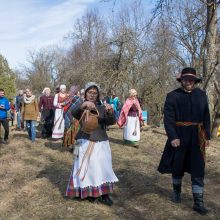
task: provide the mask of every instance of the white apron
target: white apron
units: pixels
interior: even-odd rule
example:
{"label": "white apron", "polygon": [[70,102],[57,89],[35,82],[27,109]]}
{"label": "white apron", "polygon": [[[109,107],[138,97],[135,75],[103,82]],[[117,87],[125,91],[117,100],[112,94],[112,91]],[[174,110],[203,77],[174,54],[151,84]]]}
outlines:
{"label": "white apron", "polygon": [[[79,139],[81,140],[77,140],[77,144],[79,144],[79,150],[78,155],[75,159],[73,166],[73,182],[74,188],[85,188],[90,186],[95,187],[99,186],[105,183],[111,183],[118,182],[118,179],[115,174],[112,168],[112,162],[111,151],[109,141],[104,141],[96,142],[95,144],[89,160],[88,161],[88,157],[84,161],[82,166],[82,161],[85,154],[88,148],[90,142],[91,141],[83,139]],[[82,167],[82,168],[79,174],[79,171],[80,167]]]}
{"label": "white apron", "polygon": [[56,109],[55,112],[54,126],[53,129],[52,138],[56,138],[57,139],[62,138],[64,135],[64,124],[63,109]]}
{"label": "white apron", "polygon": [[132,141],[136,141],[135,142],[140,140],[140,122],[138,117],[134,117],[128,116],[127,119],[126,123],[124,127],[124,140]]}

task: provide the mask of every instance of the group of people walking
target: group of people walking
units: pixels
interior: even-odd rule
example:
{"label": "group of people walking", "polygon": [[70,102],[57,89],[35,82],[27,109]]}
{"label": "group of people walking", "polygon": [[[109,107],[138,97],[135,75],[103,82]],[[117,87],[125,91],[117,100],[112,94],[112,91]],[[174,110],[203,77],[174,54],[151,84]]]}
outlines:
{"label": "group of people walking", "polygon": [[[23,100],[17,109],[21,114],[22,119],[26,121],[29,138],[34,142],[36,135],[33,131],[40,110],[43,122],[42,137],[63,138],[64,144],[69,145],[74,144],[74,159],[71,173],[66,192],[66,197],[85,199],[97,203],[103,203],[110,206],[114,203],[110,195],[113,191],[113,184],[119,181],[112,168],[112,159],[110,145],[106,130],[108,126],[113,125],[117,123],[119,127],[124,128],[123,136],[125,144],[135,146],[137,146],[140,139],[140,128],[143,122],[141,106],[137,97],[137,91],[134,89],[129,90],[129,94],[123,106],[120,110],[114,107],[114,102],[119,101],[113,97],[113,101],[101,100],[101,89],[95,82],[86,83],[83,94],[78,86],[73,86],[67,94],[65,85],[61,85],[55,97],[51,96],[49,88],[45,88],[39,103],[30,90],[26,90]],[[191,173],[192,189],[194,201],[193,209],[201,214],[205,214],[209,211],[205,208],[203,201],[203,196],[205,169],[205,152],[206,148],[209,144],[210,134],[210,117],[207,98],[205,92],[195,86],[202,80],[196,74],[195,68],[184,68],[178,80],[182,86],[168,94],[165,102],[164,113],[164,122],[165,128],[168,138],[158,169],[159,173],[172,173],[172,178],[173,188],[172,201],[176,203],[181,203],[181,191],[182,179],[185,172]],[[0,117],[2,118],[3,113],[9,109],[8,105],[2,94],[3,90],[0,90]],[[5,140],[8,140],[8,133],[5,133]],[[1,118],[0,122],[4,124]]]}

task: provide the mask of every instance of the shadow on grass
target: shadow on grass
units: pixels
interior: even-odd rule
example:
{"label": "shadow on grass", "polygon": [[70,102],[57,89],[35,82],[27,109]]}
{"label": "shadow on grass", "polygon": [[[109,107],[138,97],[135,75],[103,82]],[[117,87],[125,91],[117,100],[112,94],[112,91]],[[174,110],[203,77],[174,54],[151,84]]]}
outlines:
{"label": "shadow on grass", "polygon": [[160,130],[152,129],[152,132],[158,134],[165,136],[167,136],[164,130]]}
{"label": "shadow on grass", "polygon": [[123,128],[120,128],[116,125],[112,125],[114,126],[108,126],[108,129],[111,130],[123,130]]}
{"label": "shadow on grass", "polygon": [[109,138],[110,143],[116,143],[114,144],[124,145],[124,140],[122,139],[118,139],[110,137]]}
{"label": "shadow on grass", "polygon": [[23,138],[28,139],[28,134],[26,130],[24,133],[17,133],[13,134],[13,138]]}
{"label": "shadow on grass", "polygon": [[[141,208],[144,205],[147,210],[148,207],[150,211],[158,212],[167,217],[173,213],[167,213],[166,210],[159,210],[163,207],[169,206],[173,206],[177,205],[170,201],[172,193],[172,190],[167,183],[167,178],[166,176],[164,183],[161,176],[160,178],[155,172],[155,176],[142,175],[144,174],[137,171],[123,169],[115,171],[120,179],[121,180],[117,183],[118,189],[118,193],[114,195],[116,201],[116,211],[119,207],[123,207],[123,218],[132,219],[148,219],[151,217],[145,218],[144,214]],[[182,201],[181,208],[188,213],[188,219],[194,219],[199,215],[193,211],[192,208],[193,199],[191,194],[184,193],[184,186],[186,187],[192,183],[190,181],[183,185]],[[220,213],[220,208],[218,202],[213,198],[207,198],[205,195],[204,201],[207,206],[211,211],[209,215],[208,214],[208,219],[213,216],[217,217]],[[158,205],[153,208],[151,203],[155,199],[155,195],[160,198],[166,201],[162,206],[160,203],[162,201],[158,199]],[[132,204],[131,200],[136,202],[132,205]],[[140,204],[139,208],[136,207]],[[144,197],[146,199],[144,202]],[[191,218],[191,214],[193,217]],[[176,206],[179,207],[179,205]]]}
{"label": "shadow on grass", "polygon": [[124,199],[135,198],[142,195],[147,194],[155,194],[159,195],[163,197],[170,198],[171,193],[172,191],[163,187],[162,188],[158,182],[159,178],[157,174],[154,176],[149,176],[146,174],[140,173],[140,172],[128,169],[119,169],[121,170],[116,170],[117,176],[119,176],[120,181],[116,184],[123,195],[123,201]]}
{"label": "shadow on grass", "polygon": [[60,163],[53,163],[53,164],[48,166],[37,175],[37,178],[45,178],[49,179],[51,183],[55,185],[59,190],[64,198],[65,198],[65,194],[67,186],[71,172],[71,168],[69,165]]}
{"label": "shadow on grass", "polygon": [[[14,133],[13,136],[14,138],[18,138],[23,137],[28,138],[28,131],[24,131],[21,133]],[[41,132],[37,131],[36,132],[36,138],[41,138]]]}
{"label": "shadow on grass", "polygon": [[[116,214],[124,219],[147,219],[151,217],[147,213],[152,211],[157,212],[157,211],[166,216],[172,215],[173,214],[168,212],[171,208],[166,212],[166,210],[159,210],[163,207],[168,207],[172,205],[170,199],[172,191],[167,185],[167,177],[165,182],[162,182],[160,177],[158,175],[152,176],[135,171],[126,169],[120,169],[115,171],[120,180],[117,184],[117,193],[114,191],[113,198],[115,202],[112,208]],[[45,178],[49,179],[51,183],[58,187],[62,197],[66,199],[65,194],[67,186],[71,172],[71,168],[69,165],[56,162],[46,167],[43,171],[41,171],[37,178]],[[193,214],[194,218],[198,215],[192,211],[192,196],[189,194],[183,193],[183,200],[181,205],[182,209],[189,213],[188,215],[190,218]],[[212,210],[211,216],[215,216],[219,215],[219,206],[215,202],[215,200],[210,200],[206,203]],[[164,204],[159,204],[161,200],[158,201],[158,205],[153,208],[151,203],[154,203],[155,196],[161,198],[166,201]],[[141,210],[144,206],[147,210]],[[120,209],[122,209],[124,213],[120,213]]]}
{"label": "shadow on grass", "polygon": [[49,149],[56,150],[63,151],[62,143],[57,141],[50,140],[47,142],[45,142],[44,146],[45,144],[45,147],[51,148]]}

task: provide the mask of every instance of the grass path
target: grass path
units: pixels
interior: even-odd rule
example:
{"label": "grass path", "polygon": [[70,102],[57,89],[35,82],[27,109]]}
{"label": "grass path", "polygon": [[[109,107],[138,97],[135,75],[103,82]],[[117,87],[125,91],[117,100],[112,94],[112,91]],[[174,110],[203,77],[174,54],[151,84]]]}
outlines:
{"label": "grass path", "polygon": [[114,204],[111,208],[103,205],[92,204],[87,201],[77,201],[66,199],[64,196],[71,169],[73,157],[68,151],[62,151],[60,141],[53,142],[46,140],[37,139],[36,144],[31,144],[25,132],[11,131],[11,140],[9,145],[0,146],[0,220],[15,219],[15,220],[38,219],[52,220],[61,219],[105,219],[103,220],[125,219],[220,219],[220,142],[216,141],[212,141],[211,146],[208,150],[207,163],[207,169],[205,195],[205,201],[207,205],[211,210],[210,214],[203,218],[191,210],[192,200],[189,174],[185,176],[183,186],[182,204],[178,205],[174,205],[170,200],[170,195],[172,191],[170,182],[170,176],[166,175],[161,175],[156,171],[164,145],[166,137],[163,133],[158,130],[154,131],[150,130],[142,132],[142,137],[139,149],[123,146],[121,141],[122,135],[122,130],[113,127],[109,132],[112,150],[113,164],[114,170],[120,181],[115,187],[113,196]]}

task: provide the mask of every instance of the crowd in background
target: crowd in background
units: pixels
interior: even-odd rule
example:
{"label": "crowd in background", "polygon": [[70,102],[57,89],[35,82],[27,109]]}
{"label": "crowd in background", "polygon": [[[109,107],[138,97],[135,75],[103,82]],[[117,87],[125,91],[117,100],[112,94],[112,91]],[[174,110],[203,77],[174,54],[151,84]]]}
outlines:
{"label": "crowd in background", "polygon": [[41,128],[41,138],[62,139],[62,146],[73,150],[75,157],[66,193],[66,197],[78,197],[82,199],[88,199],[92,202],[100,202],[106,205],[111,206],[113,202],[109,195],[113,190],[113,184],[119,181],[112,168],[112,161],[110,145],[107,132],[108,127],[117,123],[119,127],[124,127],[124,143],[137,147],[140,139],[140,127],[143,121],[142,116],[142,111],[137,97],[137,93],[135,89],[131,89],[127,98],[123,106],[121,101],[114,91],[110,92],[105,96],[101,93],[100,87],[95,82],[90,82],[86,84],[84,89],[80,89],[80,87],[75,85],[71,86],[68,92],[65,85],[61,85],[56,91],[55,95],[51,94],[51,89],[47,87],[42,91],[42,96],[38,98],[32,93],[31,89],[20,90],[15,99],[15,105],[12,109],[8,100],[4,95],[4,90],[0,90],[0,121],[5,130],[4,140],[1,142],[7,145],[9,136],[9,125],[7,113],[10,109],[16,111],[17,119],[17,130],[27,130],[29,140],[34,143],[36,140],[36,127],[38,122],[40,122]]}
{"label": "crowd in background", "polygon": [[[75,137],[78,131],[79,126],[79,122],[72,117],[68,111],[72,104],[79,98],[85,99],[85,89],[78,86],[71,86],[68,92],[65,85],[57,86],[54,92],[51,92],[51,89],[47,87],[42,91],[42,95],[39,97],[35,96],[29,88],[19,90],[17,95],[10,103],[5,96],[3,90],[1,91],[0,98],[1,102],[7,102],[8,106],[4,109],[0,110],[0,117],[1,123],[5,131],[5,135],[3,139],[1,139],[1,143],[6,144],[8,143],[9,131],[9,122],[11,122],[11,126],[13,126],[16,119],[16,130],[23,130],[27,131],[29,139],[34,143],[36,139],[36,128],[39,123],[40,125],[41,138],[63,139],[63,146],[71,149],[75,142]],[[121,111],[124,118],[124,110],[122,111],[123,104],[119,97],[117,96],[116,91],[110,90],[106,93],[100,93],[99,101],[98,105],[102,105],[106,106],[108,104],[112,106],[116,119],[119,123],[117,124],[121,127],[125,125],[126,119],[123,123],[119,118]],[[130,120],[130,116],[135,115],[133,122],[128,124],[134,124],[132,133],[136,133],[135,127],[139,120],[136,121],[136,111],[141,113],[140,104],[137,109],[135,103],[134,106],[129,106],[130,113],[126,112],[125,118]],[[138,146],[138,140],[134,139],[130,140],[132,144]],[[139,103],[136,92],[133,96],[138,103]],[[124,135],[125,142],[130,143],[126,139],[126,131]],[[128,94],[128,98],[132,96],[132,94]],[[136,137],[139,137],[139,131],[138,133]],[[108,125],[105,129],[108,130]]]}

